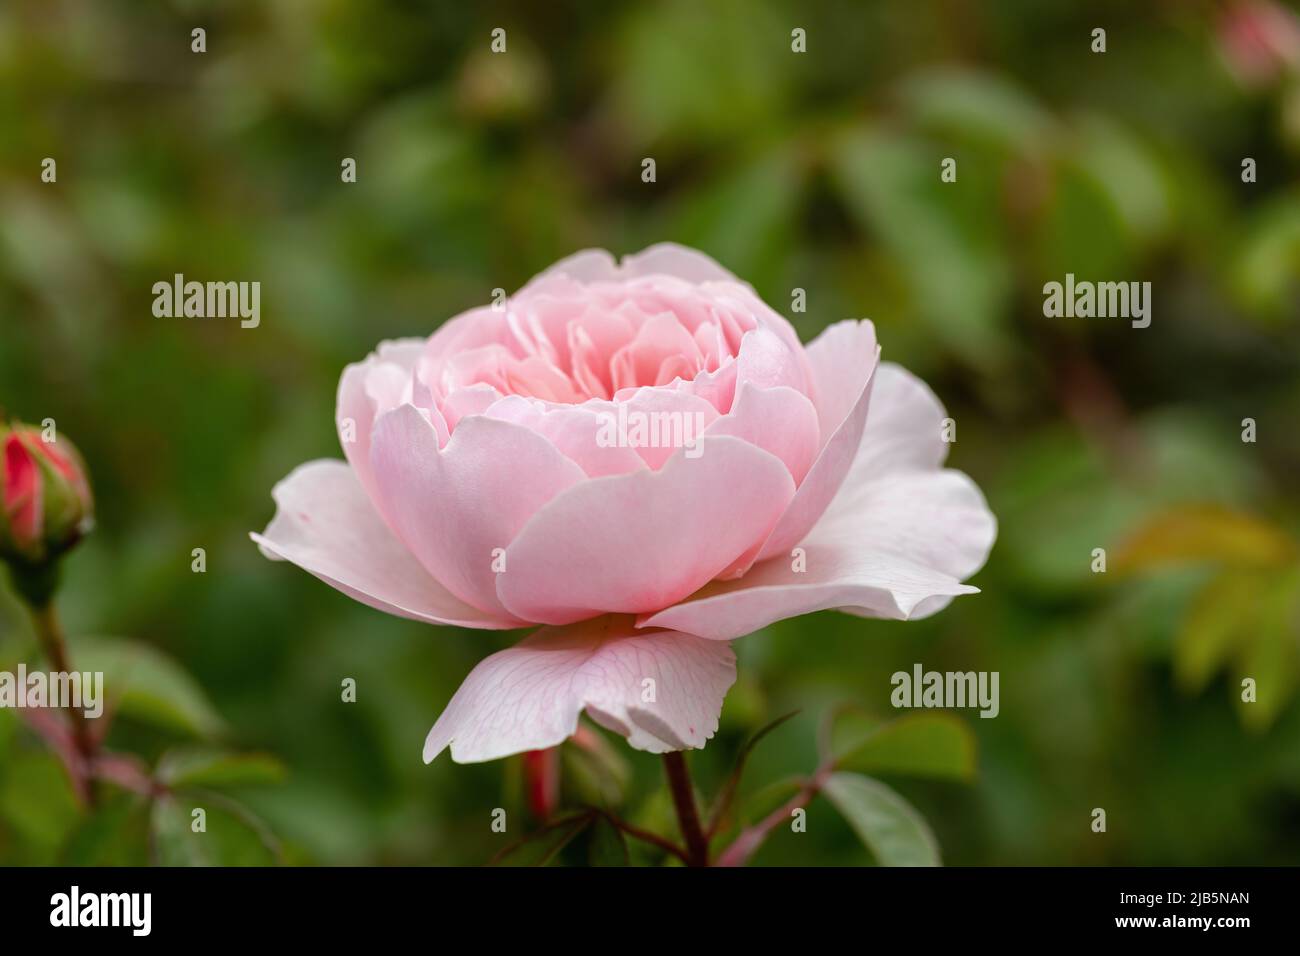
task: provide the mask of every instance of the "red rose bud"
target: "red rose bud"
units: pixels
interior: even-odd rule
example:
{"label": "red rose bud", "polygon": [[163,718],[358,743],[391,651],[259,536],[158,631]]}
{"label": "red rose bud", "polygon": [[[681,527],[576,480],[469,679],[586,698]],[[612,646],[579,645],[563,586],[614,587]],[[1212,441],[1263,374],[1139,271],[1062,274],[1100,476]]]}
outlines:
{"label": "red rose bud", "polygon": [[41,428],[18,423],[0,426],[0,557],[18,567],[25,566],[29,569],[45,565],[75,544],[93,525],[93,503],[81,456],[67,438],[45,441]]}

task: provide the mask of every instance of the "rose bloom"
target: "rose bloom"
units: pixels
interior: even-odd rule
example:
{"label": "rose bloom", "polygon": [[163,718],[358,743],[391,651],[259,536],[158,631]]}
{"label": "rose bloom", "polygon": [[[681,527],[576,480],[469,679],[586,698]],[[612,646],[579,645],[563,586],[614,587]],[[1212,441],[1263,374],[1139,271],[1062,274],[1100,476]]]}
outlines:
{"label": "rose bloom", "polygon": [[[790,324],[746,285],[699,251],[661,244],[619,262],[603,251],[580,252],[545,271],[502,305],[468,310],[428,337],[387,342],[341,376],[336,417],[347,461],[321,460],[302,465],[275,487],[276,516],[257,541],[266,556],[294,563],[359,601],[393,614],[437,624],[492,630],[544,625],[516,645],[486,658],[469,674],[427,736],[426,762],[449,747],[453,761],[474,762],[554,746],[575,733],[581,712],[638,748],[656,753],[702,746],[716,731],[724,695],[737,677],[730,641],[784,618],[832,607],[866,617],[915,620],[976,589],[961,582],[983,565],[995,536],[995,522],[978,487],[962,473],[944,469],[943,408],[925,384],[896,365],[883,364],[871,322],[841,321],[804,348]],[[678,447],[644,440],[654,430],[608,439],[616,422],[677,422]]]}

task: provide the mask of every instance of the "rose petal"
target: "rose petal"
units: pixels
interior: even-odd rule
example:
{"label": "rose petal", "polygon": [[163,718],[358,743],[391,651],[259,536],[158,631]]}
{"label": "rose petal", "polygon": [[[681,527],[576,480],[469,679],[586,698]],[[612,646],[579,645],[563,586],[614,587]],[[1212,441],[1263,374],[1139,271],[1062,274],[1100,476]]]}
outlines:
{"label": "rose petal", "polygon": [[[501,392],[486,383],[452,389],[441,405],[441,413],[449,431],[454,430],[462,417],[484,414],[491,406],[502,398]],[[445,437],[441,444],[447,443]]]}
{"label": "rose petal", "polygon": [[730,413],[709,424],[706,434],[731,435],[741,438],[775,455],[785,463],[796,485],[803,481],[818,451],[819,433],[816,409],[804,395],[789,387],[762,388],[746,382],[741,387]]}
{"label": "rose petal", "polygon": [[943,439],[943,423],[947,414],[938,399],[925,383],[895,363],[884,362],[877,369],[865,435],[852,465],[853,481],[846,479],[845,485],[851,487],[863,484],[856,476],[879,476],[891,471],[936,469],[943,464],[950,446]]}
{"label": "rose petal", "polygon": [[495,559],[539,508],[563,490],[586,479],[582,469],[542,436],[517,425],[481,416],[470,416],[460,421],[445,448],[439,448],[437,434],[416,408],[407,404],[379,417],[372,439],[372,466],[378,491],[380,510],[386,521],[430,573],[463,600],[494,616],[503,612],[496,595]]}
{"label": "rose petal", "polygon": [[872,385],[879,352],[872,323],[848,321],[831,326],[809,346],[808,353],[813,370],[821,437],[824,444],[786,512],[758,553],[756,561],[785,554],[806,535],[821,517],[843,484],[855,457],[862,445],[873,390]]}
{"label": "rose petal", "polygon": [[759,629],[775,621],[826,608],[852,609],[865,616],[910,620],[938,609],[929,599],[978,592],[959,580],[981,566],[995,536],[995,522],[978,489],[963,473],[946,470],[885,479],[874,486],[868,508],[826,516],[801,544],[805,570],[799,571],[793,556],[776,557],[754,566],[742,580],[712,584],[692,599],[637,621],[646,627],[674,627],[712,639],[729,640]]}
{"label": "rose petal", "polygon": [[589,480],[558,495],[530,519],[507,550],[507,571],[498,577],[498,593],[504,608],[519,618],[551,624],[565,624],[605,612],[644,613],[660,609],[690,594],[744,555],[752,554],[791,499],[795,487],[779,458],[730,435],[701,438],[696,459],[679,452],[660,469]]}
{"label": "rose petal", "polygon": [[22,547],[32,546],[40,536],[43,513],[43,489],[37,464],[18,434],[11,433],[6,439],[4,451],[3,476],[4,480],[3,501],[5,516],[15,540]]}
{"label": "rose petal", "polygon": [[575,253],[558,261],[534,277],[520,290],[520,294],[526,291],[535,292],[540,287],[548,288],[556,283],[549,281],[559,277],[567,277],[578,282],[587,283],[616,280],[619,276],[619,265],[612,254],[602,249],[587,249]]}
{"label": "rose petal", "polygon": [[431,577],[382,521],[351,468],[343,461],[320,460],[301,465],[275,486],[273,495],[278,511],[263,533],[250,535],[269,559],[290,561],[361,603],[396,615],[437,624],[494,629],[517,627],[521,624],[507,615],[489,615],[465,603]]}
{"label": "rose petal", "polygon": [[802,392],[808,392],[807,378],[801,363],[801,352],[794,351],[784,344],[778,335],[766,328],[759,327],[744,334],[737,360],[737,384],[747,382],[766,388],[786,386]]}
{"label": "rose petal", "polygon": [[807,570],[795,572],[789,551],[754,566],[742,580],[712,584],[693,599],[638,620],[642,625],[673,627],[716,639],[731,639],[781,619],[832,606],[867,616],[917,619],[938,611],[954,596],[978,590],[959,583],[983,566],[996,535],[996,522],[977,486],[961,472],[936,469],[946,449],[939,428],[945,412],[928,388],[896,365],[882,365],[874,386],[868,421],[848,478],[812,532],[801,543]]}
{"label": "rose petal", "polygon": [[829,326],[807,346],[806,350],[814,378],[814,403],[817,408],[824,441],[828,441],[859,403],[860,395],[878,363],[879,348],[873,324],[868,320],[845,320]]}
{"label": "rose petal", "polygon": [[[515,341],[505,310],[491,306],[481,306],[462,312],[443,323],[425,343],[423,355],[437,364],[437,360],[466,351],[498,345],[507,346],[514,345]],[[436,382],[430,381],[430,386],[437,386]]]}
{"label": "rose petal", "polygon": [[662,384],[658,379],[658,373],[667,359],[689,357],[692,365],[698,367],[701,359],[692,336],[672,314],[661,313],[649,317],[641,326],[632,340],[613,354],[609,363],[614,391],[646,385]]}
{"label": "rose petal", "polygon": [[[602,413],[604,406],[593,403],[580,406],[552,404],[519,396],[507,396],[493,404],[485,413],[490,417],[514,423],[545,436],[560,451],[579,465],[590,478],[643,470],[647,467],[637,449],[602,441],[602,429],[607,428]],[[605,415],[614,413],[606,410]]]}
{"label": "rose petal", "polygon": [[707,429],[720,416],[712,404],[686,390],[644,387],[620,392],[616,402],[590,401],[585,406],[601,415],[607,430],[603,440],[609,441],[608,432],[612,430],[616,439],[627,444],[651,470],[658,470],[682,448],[688,448],[690,457],[698,457],[695,447]]}
{"label": "rose petal", "polygon": [[736,276],[708,255],[698,250],[670,242],[654,244],[639,252],[623,257],[621,267],[624,278],[660,274],[672,276],[694,283],[717,281],[726,282],[741,282]]}
{"label": "rose petal", "polygon": [[413,371],[425,347],[425,341],[418,339],[403,339],[382,342],[373,353],[361,362],[348,365],[340,378],[336,406],[336,422],[343,451],[365,489],[373,495],[373,482],[370,465],[370,442],[373,425],[378,415],[412,399]]}
{"label": "rose petal", "polygon": [[513,647],[490,656],[472,670],[430,731],[424,746],[424,760],[429,763],[450,745],[452,759],[459,763],[487,761],[520,752],[554,747],[575,733],[582,710],[601,725],[626,737],[633,748],[658,753],[702,746],[716,732],[723,699],[736,677],[734,654],[727,644],[669,631],[636,631],[628,619],[606,617],[563,628],[544,628]]}

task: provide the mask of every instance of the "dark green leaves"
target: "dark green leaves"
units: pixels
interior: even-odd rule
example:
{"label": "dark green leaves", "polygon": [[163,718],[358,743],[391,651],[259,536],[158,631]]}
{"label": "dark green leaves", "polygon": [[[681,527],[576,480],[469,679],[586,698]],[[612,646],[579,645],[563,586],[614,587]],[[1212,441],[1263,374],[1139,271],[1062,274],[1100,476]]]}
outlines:
{"label": "dark green leaves", "polygon": [[198,787],[234,787],[282,782],[286,774],[285,768],[276,758],[265,754],[241,754],[212,749],[174,750],[165,755],[159,763],[157,775],[160,782],[172,789],[182,789]]}
{"label": "dark green leaves", "polygon": [[104,673],[106,707],[118,715],[130,717],[173,732],[200,738],[218,737],[224,730],[223,721],[198,683],[173,660],[150,645],[124,638],[108,637],[81,637],[69,641],[74,666],[81,671],[99,671]]}

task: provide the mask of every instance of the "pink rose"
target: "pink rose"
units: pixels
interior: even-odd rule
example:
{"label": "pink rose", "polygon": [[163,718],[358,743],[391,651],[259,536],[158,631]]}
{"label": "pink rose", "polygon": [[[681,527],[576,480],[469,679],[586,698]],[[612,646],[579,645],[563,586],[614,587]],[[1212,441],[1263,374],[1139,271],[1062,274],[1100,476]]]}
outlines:
{"label": "pink rose", "polygon": [[257,541],[267,557],[289,560],[358,600],[388,612],[433,623],[493,629],[546,625],[515,646],[486,658],[470,674],[427,736],[426,762],[450,746],[453,760],[470,763],[553,746],[575,733],[581,711],[642,750],[662,752],[702,746],[716,729],[724,695],[736,678],[730,641],[780,619],[828,608],[895,620],[926,616],[974,588],[960,583],[983,565],[995,535],[995,521],[977,487],[962,473],[944,469],[943,408],[925,385],[897,366],[879,363],[873,324],[846,320],[827,329],[805,349],[790,324],[717,263],[693,249],[661,244],[618,263],[606,252],[587,251],[561,261],[502,304],[457,315],[427,340],[390,341],[342,375],[336,415],[348,463],[328,459],[302,465],[274,488],[277,515]]}

